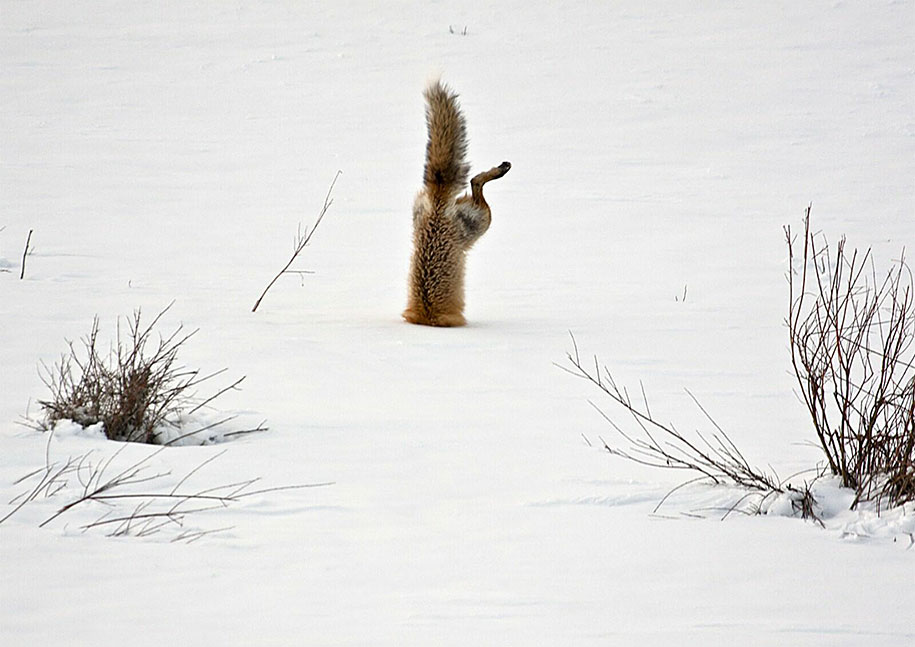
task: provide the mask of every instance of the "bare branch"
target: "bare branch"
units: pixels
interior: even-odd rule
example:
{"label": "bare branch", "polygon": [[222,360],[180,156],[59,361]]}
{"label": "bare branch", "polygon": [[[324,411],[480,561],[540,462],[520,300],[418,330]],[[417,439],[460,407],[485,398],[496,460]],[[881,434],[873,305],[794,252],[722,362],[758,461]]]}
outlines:
{"label": "bare branch", "polygon": [[562,367],[566,372],[590,382],[627,413],[638,430],[637,434],[629,433],[594,403],[589,402],[625,442],[629,448],[613,446],[602,440],[606,451],[632,462],[655,468],[692,471],[700,475],[681,484],[666,494],[655,509],[655,513],[671,495],[682,487],[704,481],[716,484],[727,483],[756,492],[761,496],[785,491],[778,479],[760,470],[752,468],[725,431],[713,420],[708,412],[688,390],[689,396],[714,427],[715,432],[709,439],[697,431],[698,441],[692,440],[679,431],[672,423],[663,423],[652,413],[644,386],[640,382],[641,405],[634,404],[625,388],[619,385],[607,367],[602,367],[595,356],[592,369],[582,363],[577,343],[572,335],[573,352],[567,354],[569,367]]}
{"label": "bare branch", "polygon": [[[161,447],[122,468],[112,470],[112,461],[121,454],[124,446],[109,457],[93,463],[88,453],[70,458],[62,464],[51,463],[22,477],[17,483],[35,480],[35,485],[17,497],[18,505],[1,519],[1,524],[26,505],[40,497],[48,498],[78,490],[73,497],[38,526],[43,527],[76,508],[92,503],[105,506],[107,510],[96,519],[81,526],[83,531],[106,527],[111,536],[149,537],[171,527],[183,529],[189,516],[208,511],[223,509],[244,499],[287,491],[324,487],[334,484],[330,482],[284,485],[248,490],[261,479],[255,478],[189,491],[182,491],[189,479],[224,454],[225,450],[204,460],[178,480],[177,484],[168,489],[150,488],[149,483],[161,483],[171,472],[154,470],[149,463],[167,450]],[[192,541],[219,530],[182,530],[175,541]],[[114,475],[109,477],[104,474],[114,470]],[[136,487],[143,484],[147,486],[142,489]]]}
{"label": "bare branch", "polygon": [[256,312],[257,309],[269,290],[284,273],[290,272],[289,268],[309,242],[314,234],[332,203],[331,194],[335,184],[342,171],[338,170],[333,179],[327,193],[321,210],[311,230],[304,232],[300,230],[297,234],[296,242],[292,256],[285,265],[268,284],[259,297],[252,308],[252,312]]}
{"label": "bare branch", "polygon": [[24,279],[25,272],[26,266],[26,259],[30,252],[30,243],[33,232],[30,228],[27,239],[23,253],[22,259],[20,276],[20,280]]}

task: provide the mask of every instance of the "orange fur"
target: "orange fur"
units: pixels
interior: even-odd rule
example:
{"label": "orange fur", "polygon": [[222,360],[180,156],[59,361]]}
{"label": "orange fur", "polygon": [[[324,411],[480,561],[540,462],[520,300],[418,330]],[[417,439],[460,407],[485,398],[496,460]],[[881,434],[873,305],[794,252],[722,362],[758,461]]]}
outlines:
{"label": "orange fur", "polygon": [[466,251],[490,227],[491,211],[483,196],[482,189],[485,183],[504,176],[512,166],[507,162],[475,176],[470,182],[471,193],[456,197],[466,183],[469,167],[465,160],[467,147],[466,126],[455,94],[440,82],[435,82],[425,90],[428,137],[423,188],[417,196],[413,207],[414,247],[409,278],[408,305],[402,316],[410,323],[443,327],[464,325],[464,267]]}

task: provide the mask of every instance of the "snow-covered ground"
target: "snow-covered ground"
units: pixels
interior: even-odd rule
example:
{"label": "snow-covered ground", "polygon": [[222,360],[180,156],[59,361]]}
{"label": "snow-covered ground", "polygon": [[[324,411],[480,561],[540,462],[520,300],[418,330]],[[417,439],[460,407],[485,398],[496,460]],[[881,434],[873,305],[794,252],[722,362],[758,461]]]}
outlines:
{"label": "snow-covered ground", "polygon": [[[915,641],[915,549],[908,550],[915,514],[827,511],[826,528],[783,515],[718,517],[740,491],[683,489],[654,516],[651,511],[678,478],[609,457],[597,444],[614,433],[586,401],[600,395],[559,369],[574,335],[584,355],[598,354],[622,382],[646,385],[655,413],[689,430],[705,423],[683,388],[689,388],[753,462],[790,475],[820,459],[788,372],[784,224],[798,226],[809,202],[816,227],[887,262],[915,241],[915,10],[914,2],[515,2],[159,2],[155,3],[1,0],[0,11],[0,271],[0,358],[0,517],[28,484],[14,481],[45,463],[85,455],[99,465],[119,446],[64,425],[51,439],[16,423],[47,395],[36,366],[52,361],[98,317],[107,344],[121,315],[158,312],[175,300],[161,326],[200,328],[180,356],[187,366],[247,376],[243,391],[222,396],[220,409],[270,426],[268,432],[213,446],[168,448],[148,461],[170,489],[191,469],[225,451],[190,477],[198,490],[261,476],[256,488],[334,482],[326,487],[268,493],[186,519],[192,529],[226,530],[174,544],[175,533],[116,538],[79,528],[103,513],[85,505],[40,528],[73,491],[26,505],[0,526],[0,641],[4,646],[51,645],[901,645]],[[512,172],[487,188],[494,223],[468,260],[466,329],[430,329],[401,323],[411,239],[410,207],[421,176],[425,138],[421,89],[436,74],[456,87],[469,120],[473,169],[511,160]],[[297,266],[315,274],[283,277],[253,314],[256,296],[288,257],[298,223],[311,223],[338,168],[333,206]],[[113,461],[125,467],[151,453],[149,446],[128,446]],[[28,230],[34,230],[24,281],[18,276]],[[843,497],[824,483],[823,500],[835,504]]]}

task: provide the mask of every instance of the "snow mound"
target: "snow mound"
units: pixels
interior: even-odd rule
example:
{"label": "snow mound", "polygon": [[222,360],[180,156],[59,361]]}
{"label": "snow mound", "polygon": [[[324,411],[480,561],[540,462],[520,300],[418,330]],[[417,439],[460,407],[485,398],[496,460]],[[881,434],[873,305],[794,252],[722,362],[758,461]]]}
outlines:
{"label": "snow mound", "polygon": [[[880,509],[872,502],[863,502],[855,505],[855,494],[853,490],[841,486],[840,479],[832,477],[818,480],[809,487],[816,502],[814,511],[818,520],[828,531],[845,539],[854,541],[889,540],[911,546],[915,541],[915,501],[889,509]],[[799,515],[794,504],[798,497],[797,493],[787,492],[777,496],[762,510],[766,515],[794,517]]]}

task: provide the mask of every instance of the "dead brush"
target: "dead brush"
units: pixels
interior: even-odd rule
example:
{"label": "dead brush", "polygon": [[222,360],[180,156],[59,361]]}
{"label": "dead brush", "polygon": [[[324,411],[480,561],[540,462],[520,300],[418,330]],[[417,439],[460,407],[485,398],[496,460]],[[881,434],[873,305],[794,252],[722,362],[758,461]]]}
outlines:
{"label": "dead brush", "polygon": [[[169,336],[154,335],[154,329],[171,304],[146,325],[142,323],[139,308],[127,322],[127,332],[123,334],[119,320],[116,344],[106,353],[99,348],[99,322],[96,316],[89,333],[82,341],[81,348],[69,341],[69,350],[52,367],[42,364],[42,380],[51,392],[49,399],[37,401],[44,415],[38,424],[42,430],[52,429],[59,420],[71,420],[84,427],[102,423],[105,435],[111,440],[155,444],[171,444],[180,439],[214,429],[235,417],[229,417],[217,423],[182,434],[182,421],[227,391],[237,388],[244,376],[206,399],[199,398],[196,391],[201,384],[223,373],[225,369],[205,375],[181,366],[177,360],[178,351],[198,331],[186,332],[180,324]],[[231,432],[237,434],[265,430],[260,424],[257,428]]]}
{"label": "dead brush", "polygon": [[[810,230],[810,210],[808,206],[801,243],[795,240],[789,226],[785,230],[791,266],[788,274],[790,297],[786,323],[799,396],[806,407],[830,472],[841,478],[843,485],[856,491],[855,505],[863,501],[872,501],[878,510],[885,505],[894,506],[915,500],[915,293],[912,274],[905,262],[904,252],[885,274],[878,274],[869,248],[862,254],[855,250],[847,251],[844,237],[834,246]],[[794,249],[800,245],[800,257]]]}
{"label": "dead brush", "polygon": [[822,524],[817,515],[816,503],[809,485],[795,486],[788,482],[799,474],[782,481],[772,470],[767,471],[751,465],[730,437],[691,393],[686,392],[713,428],[706,435],[697,430],[692,434],[683,433],[672,423],[663,421],[653,413],[644,389],[640,383],[640,402],[632,397],[627,388],[618,383],[609,369],[601,364],[595,355],[589,363],[582,360],[576,341],[572,335],[573,351],[567,354],[568,366],[556,365],[562,370],[591,384],[626,414],[632,424],[629,431],[592,401],[591,404],[626,444],[622,446],[600,439],[604,449],[611,454],[644,466],[688,473],[691,477],[673,488],[660,499],[653,512],[657,512],[674,493],[686,487],[698,484],[721,485],[743,490],[744,494],[727,506],[696,511],[700,513],[719,512],[726,518],[733,513],[756,514],[763,512],[773,499],[779,496],[787,496],[796,514]]}
{"label": "dead brush", "polygon": [[[598,408],[604,418],[627,444],[622,447],[602,441],[606,451],[635,463],[668,470],[683,470],[695,476],[672,490],[658,505],[683,486],[699,482],[737,486],[748,493],[725,512],[762,512],[775,496],[786,496],[796,514],[819,522],[818,507],[811,486],[821,477],[832,474],[855,493],[851,508],[866,502],[880,513],[883,508],[900,506],[915,501],[915,280],[902,255],[883,276],[878,274],[869,248],[864,254],[846,251],[844,237],[832,249],[826,240],[810,230],[810,207],[806,211],[800,257],[790,227],[785,228],[789,257],[789,306],[786,320],[793,372],[797,381],[799,396],[811,416],[812,426],[826,459],[825,464],[782,480],[773,472],[753,467],[719,425],[711,417],[693,395],[689,395],[713,427],[710,433],[683,434],[671,423],[661,422],[651,411],[643,388],[639,403],[594,356],[591,363],[583,363],[573,336],[566,371],[591,383],[630,417],[635,429],[629,432]],[[791,481],[802,474],[814,474],[812,482],[794,486]]]}
{"label": "dead brush", "polygon": [[[253,485],[261,483],[260,476],[221,484],[191,486],[191,481],[207,466],[225,454],[225,449],[203,460],[175,481],[170,469],[154,466],[158,459],[164,458],[165,447],[158,447],[138,459],[120,460],[126,444],[106,456],[93,450],[61,460],[52,458],[52,429],[48,432],[44,465],[20,477],[13,485],[28,485],[26,489],[9,501],[11,509],[0,517],[0,526],[27,506],[51,500],[59,501],[54,512],[49,512],[37,526],[42,529],[64,515],[75,519],[81,531],[103,531],[110,537],[149,537],[153,535],[171,535],[171,541],[191,543],[205,536],[225,531],[231,528],[202,529],[191,525],[191,519],[210,511],[221,510],[248,499],[287,491],[330,486],[332,482],[285,485],[253,489]],[[102,514],[93,517],[92,509]]]}

